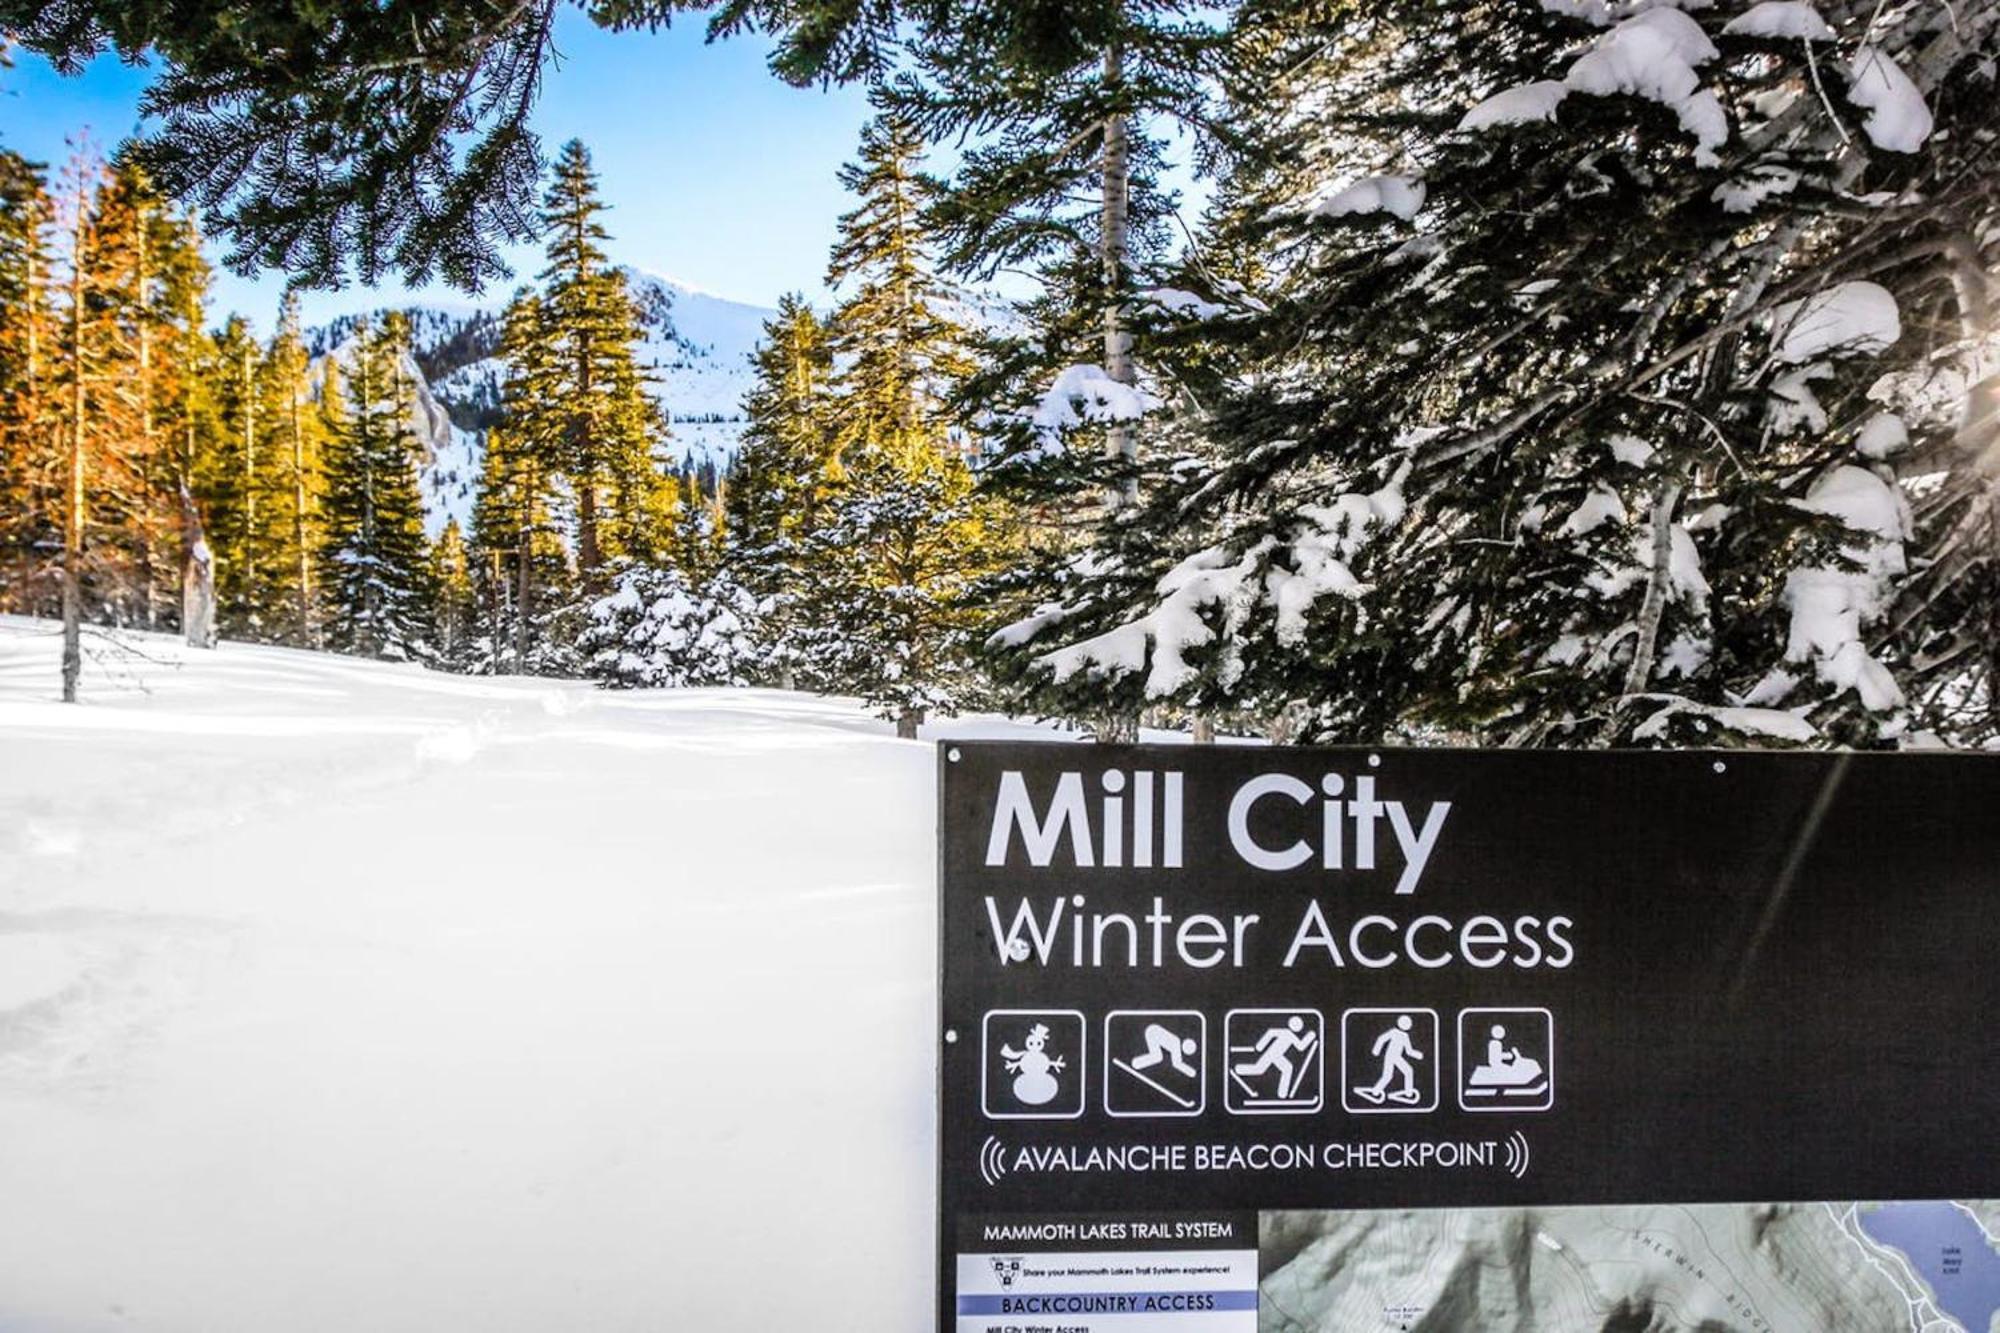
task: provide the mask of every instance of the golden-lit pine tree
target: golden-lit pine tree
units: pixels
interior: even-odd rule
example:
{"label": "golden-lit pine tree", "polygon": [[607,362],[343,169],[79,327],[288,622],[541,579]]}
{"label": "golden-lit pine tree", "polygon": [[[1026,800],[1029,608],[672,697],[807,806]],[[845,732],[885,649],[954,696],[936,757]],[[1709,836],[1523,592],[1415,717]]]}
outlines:
{"label": "golden-lit pine tree", "polygon": [[301,333],[297,296],[288,292],[266,360],[264,402],[275,483],[270,489],[274,521],[271,526],[272,558],[267,576],[273,588],[260,599],[272,608],[274,623],[283,626],[282,638],[299,646],[318,646],[320,641],[316,555],[324,543],[320,510],[328,420],[321,401],[336,398],[337,393],[314,394],[312,362]]}
{"label": "golden-lit pine tree", "polygon": [[864,127],[858,159],[840,177],[859,200],[842,218],[828,273],[828,284],[847,293],[828,323],[838,373],[832,403],[844,476],[832,495],[828,520],[813,536],[806,621],[817,626],[839,663],[836,684],[861,694],[896,720],[899,736],[913,737],[929,712],[955,708],[973,683],[971,638],[980,613],[972,602],[977,581],[998,567],[1007,527],[1001,505],[978,494],[947,407],[950,384],[971,369],[962,331],[943,313],[947,297],[925,249],[924,210],[937,185],[921,171],[922,141],[908,123],[885,111]]}
{"label": "golden-lit pine tree", "polygon": [[594,584],[602,564],[613,558],[651,559],[665,547],[675,509],[675,488],[655,455],[668,434],[661,412],[645,390],[646,377],[637,358],[644,330],[622,273],[611,266],[602,245],[610,236],[600,221],[604,209],[587,149],[574,139],[563,147],[543,204],[542,220],[548,243],[543,295],[509,311],[507,418],[519,447],[537,452],[546,467],[564,477],[574,500],[577,563],[586,584]]}
{"label": "golden-lit pine tree", "polygon": [[63,479],[59,526],[61,533],[62,694],[65,701],[76,700],[82,664],[81,629],[86,615],[128,624],[140,595],[131,552],[131,533],[145,517],[146,490],[138,413],[142,400],[135,387],[135,344],[129,337],[130,230],[119,225],[116,209],[106,212],[108,172],[87,147],[78,149],[65,171],[59,207],[51,387],[57,403]]}
{"label": "golden-lit pine tree", "polygon": [[828,264],[827,285],[844,295],[829,322],[833,353],[838,365],[838,443],[844,457],[880,453],[906,469],[923,470],[944,443],[944,391],[971,368],[963,331],[946,313],[946,295],[925,247],[924,211],[940,187],[922,169],[923,141],[912,126],[894,113],[882,112],[863,127],[857,160],[841,169],[840,181],[859,198],[856,207],[838,219],[839,235]]}
{"label": "golden-lit pine tree", "polygon": [[56,544],[60,463],[48,369],[55,337],[50,300],[54,204],[41,166],[0,149],[0,608],[17,613],[45,613],[53,607],[54,583],[48,579],[47,550]]}

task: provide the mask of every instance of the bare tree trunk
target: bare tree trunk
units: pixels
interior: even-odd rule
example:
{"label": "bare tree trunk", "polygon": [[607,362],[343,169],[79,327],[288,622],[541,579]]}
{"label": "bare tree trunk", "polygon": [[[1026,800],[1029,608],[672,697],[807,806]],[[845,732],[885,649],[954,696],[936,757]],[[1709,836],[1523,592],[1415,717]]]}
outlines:
{"label": "bare tree trunk", "polygon": [[1672,533],[1673,518],[1683,487],[1682,480],[1676,479],[1663,484],[1652,513],[1651,566],[1636,627],[1633,655],[1623,685],[1623,696],[1628,699],[1644,691],[1650,680],[1657,655],[1657,639],[1671,590]]}
{"label": "bare tree trunk", "polygon": [[86,212],[79,184],[73,236],[72,269],[70,283],[70,354],[72,362],[72,392],[68,428],[68,454],[61,592],[62,646],[62,697],[65,702],[76,701],[80,674],[81,565],[84,542],[86,471],[85,435],[86,403],[85,351],[83,343]]}
{"label": "bare tree trunk", "polygon": [[532,543],[533,529],[526,496],[532,494],[532,475],[529,476],[529,488],[523,499],[523,516],[518,535],[514,637],[515,670],[526,674],[530,640],[530,620],[532,601]]}
{"label": "bare tree trunk", "polygon": [[1985,349],[1995,330],[1991,281],[1984,270],[1977,241],[1969,234],[1958,233],[1947,242],[1960,321],[1960,331],[1969,348],[1967,375],[1969,387],[1956,442],[1984,475],[2000,475],[2000,367],[1988,363]]}
{"label": "bare tree trunk", "polygon": [[[1128,249],[1130,168],[1128,123],[1123,113],[1115,112],[1106,118],[1102,153],[1101,266],[1104,289],[1103,330],[1105,372],[1113,381],[1128,385],[1135,383],[1131,336],[1124,303]],[[1115,422],[1107,433],[1106,456],[1127,463],[1137,460],[1137,434],[1129,422]],[[1103,71],[1104,85],[1109,95],[1118,96],[1123,82],[1123,42],[1115,41],[1106,49]],[[1136,477],[1122,480],[1111,498],[1114,506],[1128,506],[1137,500]]]}
{"label": "bare tree trunk", "polygon": [[906,706],[899,714],[896,721],[896,735],[899,739],[914,740],[918,738],[918,732],[926,717],[926,710],[920,706]]}
{"label": "bare tree trunk", "polygon": [[1217,739],[1212,719],[1207,714],[1197,714],[1193,720],[1191,731],[1191,742],[1197,745],[1213,745]]}
{"label": "bare tree trunk", "polygon": [[215,622],[216,606],[213,560],[198,507],[188,486],[184,481],[178,490],[181,516],[182,560],[181,614],[186,641],[190,648],[213,649],[216,644]]}

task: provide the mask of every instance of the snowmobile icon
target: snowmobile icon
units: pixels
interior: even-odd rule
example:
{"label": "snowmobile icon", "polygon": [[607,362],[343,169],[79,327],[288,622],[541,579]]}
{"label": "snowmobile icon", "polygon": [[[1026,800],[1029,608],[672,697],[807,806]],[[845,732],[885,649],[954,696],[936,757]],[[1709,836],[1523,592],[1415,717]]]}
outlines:
{"label": "snowmobile icon", "polygon": [[1468,1110],[1548,1110],[1552,1104],[1552,1077],[1547,1063],[1553,1056],[1553,1021],[1544,1010],[1472,1011],[1461,1012],[1461,1104]]}

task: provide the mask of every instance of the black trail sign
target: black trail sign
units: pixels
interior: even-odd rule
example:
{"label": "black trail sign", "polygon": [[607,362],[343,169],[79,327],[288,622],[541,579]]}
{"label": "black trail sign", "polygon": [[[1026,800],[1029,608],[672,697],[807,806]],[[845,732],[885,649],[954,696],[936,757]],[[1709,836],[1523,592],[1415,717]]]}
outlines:
{"label": "black trail sign", "polygon": [[[1243,1247],[1244,1215],[1267,1209],[1973,1197],[2000,1196],[2000,758],[1975,756],[1496,752],[952,743],[941,746],[941,1327],[992,1316],[1091,1314],[1020,1306],[1019,1254],[1129,1241],[1132,1251]],[[1246,1278],[1213,1264],[1145,1299],[1241,1302]],[[1140,1218],[1193,1227],[1172,1245]],[[1102,1232],[1076,1218],[1127,1219]]]}

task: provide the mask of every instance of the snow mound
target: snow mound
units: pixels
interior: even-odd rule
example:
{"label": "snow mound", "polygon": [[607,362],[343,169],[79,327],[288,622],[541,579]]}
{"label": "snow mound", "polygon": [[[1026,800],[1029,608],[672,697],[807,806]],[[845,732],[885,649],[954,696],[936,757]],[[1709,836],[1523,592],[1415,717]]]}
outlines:
{"label": "snow mound", "polygon": [[1557,80],[1542,80],[1501,90],[1478,103],[1464,115],[1457,127],[1460,131],[1473,131],[1516,124],[1554,121],[1558,108],[1570,91],[1569,85]]}
{"label": "snow mound", "polygon": [[1728,35],[1773,39],[1797,39],[1809,41],[1832,41],[1836,34],[1813,5],[1805,0],[1762,0],[1724,26],[1723,32]]}
{"label": "snow mound", "polygon": [[1422,181],[1413,177],[1397,175],[1378,175],[1364,178],[1344,187],[1311,207],[1309,216],[1328,219],[1385,212],[1405,221],[1413,219],[1421,208],[1426,195],[1426,188]]}
{"label": "snow mound", "polygon": [[1918,150],[1930,137],[1934,121],[1920,91],[1899,65],[1876,47],[1863,45],[1849,67],[1848,99],[1869,111],[1862,127],[1874,145],[1886,151],[1910,153]]}
{"label": "snow mound", "polygon": [[1907,448],[1909,441],[1908,430],[1902,418],[1894,413],[1882,412],[1871,417],[1856,434],[1855,447],[1860,456],[1873,460],[1883,460]]}
{"label": "snow mound", "polygon": [[1033,416],[1034,426],[1050,435],[1086,424],[1136,420],[1158,406],[1157,401],[1139,387],[1114,380],[1101,366],[1077,363],[1060,371]]}
{"label": "snow mound", "polygon": [[1899,310],[1894,296],[1883,286],[1869,281],[1850,281],[1775,308],[1771,316],[1774,335],[1773,355],[1781,362],[1797,365],[1827,355],[1874,355],[1893,345],[1902,337]]}
{"label": "snow mound", "polygon": [[1767,199],[1790,193],[1801,181],[1800,173],[1792,169],[1771,164],[1760,164],[1749,169],[1745,175],[1717,186],[1710,196],[1727,213],[1750,212]]}
{"label": "snow mound", "polygon": [[1632,95],[1674,109],[1682,125],[1696,140],[1696,162],[1710,166],[1720,161],[1714,150],[1727,140],[1727,119],[1714,92],[1701,89],[1695,67],[1715,58],[1719,54],[1698,23],[1676,9],[1652,9],[1625,20],[1602,36],[1570,66],[1564,81],[1574,91],[1597,96]]}
{"label": "snow mound", "polygon": [[1458,123],[1462,131],[1553,119],[1557,108],[1571,92],[1597,96],[1636,96],[1673,109],[1683,127],[1694,139],[1697,164],[1711,167],[1721,161],[1715,150],[1728,140],[1727,116],[1714,92],[1702,88],[1696,67],[1715,59],[1719,53],[1699,24],[1678,8],[1666,6],[1631,8],[1600,6],[1586,14],[1584,6],[1562,6],[1543,0],[1546,9],[1610,23],[1617,12],[1631,13],[1602,34],[1570,65],[1562,81],[1543,80],[1505,89],[1476,104]]}

